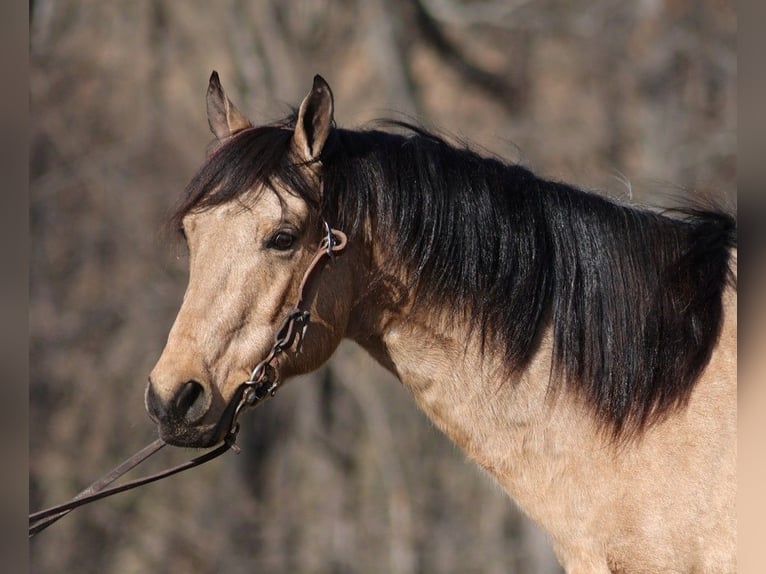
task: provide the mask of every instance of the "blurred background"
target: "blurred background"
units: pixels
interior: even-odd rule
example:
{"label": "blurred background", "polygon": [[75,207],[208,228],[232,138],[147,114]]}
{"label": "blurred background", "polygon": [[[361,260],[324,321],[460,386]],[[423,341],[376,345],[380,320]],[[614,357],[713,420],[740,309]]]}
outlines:
{"label": "blurred background", "polygon": [[[736,205],[737,103],[736,10],[731,0],[594,0],[586,3],[548,0],[286,0],[168,1],[33,0],[30,5],[30,376],[29,485],[31,510],[65,500],[156,436],[142,403],[146,377],[160,354],[186,285],[185,248],[165,231],[166,219],[201,162],[210,139],[203,102],[210,72],[216,69],[230,98],[257,123],[280,118],[307,93],[314,73],[322,73],[334,90],[338,125],[351,128],[380,117],[410,117],[549,176],[625,200],[667,205],[682,197],[715,197],[732,210]],[[30,568],[35,573],[258,572],[345,573],[559,573],[544,535],[524,518],[511,501],[424,418],[399,384],[350,343],[320,371],[289,384],[276,399],[242,419],[241,454],[77,511],[30,541]],[[184,460],[196,452],[165,448],[152,468]]]}

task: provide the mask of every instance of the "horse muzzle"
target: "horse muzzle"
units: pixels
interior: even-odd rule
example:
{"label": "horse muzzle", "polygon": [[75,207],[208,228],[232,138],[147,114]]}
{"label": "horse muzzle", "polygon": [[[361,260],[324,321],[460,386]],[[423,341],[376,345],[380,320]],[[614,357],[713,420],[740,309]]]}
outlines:
{"label": "horse muzzle", "polygon": [[225,405],[220,394],[196,381],[190,380],[180,385],[171,393],[162,393],[150,378],[145,394],[145,406],[150,417],[158,426],[159,437],[167,443],[175,446],[201,448],[210,447],[223,440],[229,430],[238,398]]}

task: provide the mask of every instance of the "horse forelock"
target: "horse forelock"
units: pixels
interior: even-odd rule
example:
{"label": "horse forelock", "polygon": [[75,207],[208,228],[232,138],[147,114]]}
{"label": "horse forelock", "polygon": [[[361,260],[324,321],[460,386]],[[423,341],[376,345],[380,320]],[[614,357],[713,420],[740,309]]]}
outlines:
{"label": "horse forelock", "polygon": [[280,186],[304,198],[327,221],[348,233],[354,242],[373,242],[383,254],[385,270],[405,278],[415,306],[423,310],[455,308],[454,321],[466,320],[483,341],[502,345],[509,372],[523,369],[535,353],[541,332],[549,327],[553,334],[552,389],[564,387],[582,396],[614,438],[639,432],[687,400],[716,343],[722,320],[722,294],[729,278],[729,251],[736,243],[736,224],[730,216],[713,210],[691,210],[675,218],[620,204],[562,183],[545,181],[523,167],[483,156],[464,146],[456,146],[421,128],[393,122],[406,133],[380,129],[354,131],[334,128],[320,157],[324,192],[318,198],[316,186],[290,158],[293,115],[281,123],[246,130],[218,149],[196,174],[174,219],[177,225],[188,211],[231,201],[259,183]]}
{"label": "horse forelock", "polygon": [[313,183],[290,152],[295,117],[294,113],[283,120],[267,125],[249,128],[238,133],[222,144],[218,144],[187,186],[181,201],[170,219],[171,226],[175,229],[180,229],[183,218],[190,212],[206,209],[242,198],[246,194],[263,187],[295,193],[314,206],[318,205],[318,194]]}

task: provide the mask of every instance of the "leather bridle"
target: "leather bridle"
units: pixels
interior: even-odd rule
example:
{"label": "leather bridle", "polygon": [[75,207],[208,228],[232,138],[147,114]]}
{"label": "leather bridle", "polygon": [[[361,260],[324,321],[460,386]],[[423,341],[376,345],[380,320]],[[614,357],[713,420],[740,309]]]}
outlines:
{"label": "leather bridle", "polygon": [[344,250],[347,244],[347,237],[342,231],[332,229],[325,220],[323,223],[325,234],[316,253],[305,272],[299,287],[297,300],[293,308],[287,315],[276,333],[274,343],[269,353],[253,370],[249,379],[241,384],[241,397],[232,419],[231,430],[236,428],[238,415],[243,408],[256,406],[275,394],[281,382],[279,377],[278,364],[279,357],[286,350],[296,346],[296,352],[300,352],[311,314],[306,307],[306,294],[317,274],[316,271],[325,259],[330,259]]}
{"label": "leather bridle", "polygon": [[112,483],[168,444],[158,438],[89,486],[67,503],[60,504],[29,515],[29,534],[30,538],[79,506],[150,483],[194,467],[214,459],[231,449],[239,453],[236,442],[239,426],[238,417],[243,410],[257,406],[274,396],[282,382],[279,371],[279,357],[294,346],[299,353],[311,318],[307,305],[307,295],[323,263],[343,251],[347,244],[347,237],[343,232],[331,228],[327,222],[323,221],[325,233],[315,254],[304,274],[298,290],[297,301],[276,332],[273,345],[265,358],[256,365],[248,379],[242,383],[235,393],[233,401],[237,401],[228,430],[221,444],[212,450],[189,461],[163,471],[116,486],[107,488]]}

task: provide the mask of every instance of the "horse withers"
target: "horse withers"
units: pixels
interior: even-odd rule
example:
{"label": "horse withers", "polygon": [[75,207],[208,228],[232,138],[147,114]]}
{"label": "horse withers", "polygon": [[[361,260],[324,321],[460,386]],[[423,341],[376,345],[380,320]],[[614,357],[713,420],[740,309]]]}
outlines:
{"label": "horse withers", "polygon": [[[273,351],[275,336],[301,293],[307,310],[306,335],[267,364],[279,381],[317,368],[327,361],[343,338],[355,340],[405,385],[428,417],[502,486],[548,533],[561,562],[569,573],[646,572],[732,572],[736,570],[736,223],[731,216],[711,208],[687,208],[671,213],[640,209],[539,177],[520,166],[485,157],[415,126],[392,122],[374,129],[348,130],[335,127],[333,95],[319,75],[297,111],[280,122],[255,127],[226,97],[214,72],[207,93],[208,121],[216,139],[207,159],[191,182],[174,220],[189,248],[189,281],[184,300],[146,391],[146,405],[164,440],[181,446],[209,446],[223,439],[242,400],[242,385]],[[341,255],[326,258],[309,288],[301,284],[331,226],[346,233],[349,242]]]}

